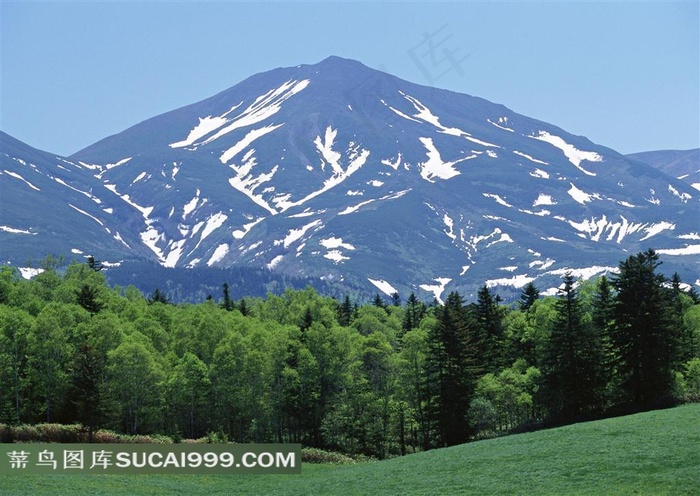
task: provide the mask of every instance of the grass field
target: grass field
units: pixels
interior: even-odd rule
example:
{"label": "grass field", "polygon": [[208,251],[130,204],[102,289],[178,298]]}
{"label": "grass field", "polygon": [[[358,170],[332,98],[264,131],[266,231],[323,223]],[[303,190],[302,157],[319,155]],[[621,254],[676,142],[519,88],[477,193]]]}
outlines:
{"label": "grass field", "polygon": [[657,411],[488,440],[384,461],[341,466],[304,464],[301,475],[167,476],[77,476],[7,476],[0,479],[0,494],[7,495],[185,494],[380,495],[522,494],[529,495],[553,494],[562,495],[700,494],[700,404],[691,404],[667,410]]}

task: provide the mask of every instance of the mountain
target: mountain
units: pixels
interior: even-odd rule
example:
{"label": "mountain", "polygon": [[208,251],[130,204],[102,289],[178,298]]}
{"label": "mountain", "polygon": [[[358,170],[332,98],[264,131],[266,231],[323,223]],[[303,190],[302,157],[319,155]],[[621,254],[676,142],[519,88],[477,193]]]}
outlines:
{"label": "mountain", "polygon": [[[96,234],[78,233],[62,246],[101,257],[147,257],[166,267],[260,267],[297,277],[309,277],[369,294],[379,292],[438,299],[455,289],[471,297],[483,283],[512,298],[527,281],[554,292],[566,270],[585,278],[611,271],[628,255],[652,246],[663,255],[665,272],[677,270],[687,283],[698,280],[700,237],[698,192],[676,178],[547,123],[532,119],[480,98],[410,83],[350,60],[331,57],[317,64],[278,69],[255,75],[207,100],[157,116],[101,141],[65,159],[43,153],[35,168],[48,177],[60,163],[83,182],[69,183],[93,210],[63,201],[62,211],[80,209],[77,226],[92,224]],[[2,213],[9,227],[38,233],[51,229],[51,218],[33,231],[7,210]],[[2,160],[27,177],[33,167],[21,165],[23,150],[10,150]],[[0,175],[17,196],[31,191],[25,181]],[[13,250],[20,234],[0,233]],[[62,201],[43,201],[38,193],[32,204],[47,208]]]}
{"label": "mountain", "polygon": [[696,189],[700,190],[700,148],[689,150],[666,150],[642,152],[627,155],[627,157],[644,163],[649,165],[689,184]]}
{"label": "mountain", "polygon": [[25,264],[32,258],[39,260],[49,254],[67,254],[98,253],[105,258],[136,257],[146,257],[151,256],[139,238],[138,233],[142,221],[136,211],[108,189],[93,171],[62,157],[35,149],[0,131],[0,189],[2,196],[0,203],[0,256],[3,262]]}

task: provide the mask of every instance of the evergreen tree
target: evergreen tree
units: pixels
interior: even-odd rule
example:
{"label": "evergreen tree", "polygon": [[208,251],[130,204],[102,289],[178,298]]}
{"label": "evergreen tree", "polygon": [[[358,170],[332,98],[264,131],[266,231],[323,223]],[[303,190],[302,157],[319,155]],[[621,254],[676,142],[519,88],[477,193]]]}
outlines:
{"label": "evergreen tree", "polygon": [[598,281],[591,305],[591,314],[593,330],[600,342],[601,354],[601,361],[599,366],[600,382],[598,410],[607,408],[612,400],[612,382],[614,377],[616,357],[612,341],[612,337],[615,321],[615,305],[614,290],[607,276],[602,276]]}
{"label": "evergreen tree", "polygon": [[373,305],[380,308],[386,308],[386,306],[383,300],[379,294],[377,293],[373,301]]}
{"label": "evergreen tree", "polygon": [[656,269],[660,265],[659,258],[654,250],[650,249],[630,257],[619,265],[619,274],[612,279],[617,292],[615,308],[615,326],[613,336],[613,342],[619,358],[618,373],[620,377],[623,399],[628,404],[644,408],[665,403],[669,400],[672,380],[671,368],[673,359],[674,343],[674,332],[671,325],[670,313],[672,308],[667,291],[663,286],[666,281],[664,276],[656,273]]}
{"label": "evergreen tree", "polygon": [[471,433],[467,418],[468,409],[475,386],[477,369],[476,364],[477,351],[472,343],[474,325],[464,307],[461,296],[456,292],[452,292],[438,312],[438,322],[428,335],[429,352],[426,362],[426,377],[428,389],[427,403],[430,417],[432,421],[434,434],[433,445],[437,447],[454,445],[466,442]]}
{"label": "evergreen tree", "polygon": [[230,296],[230,292],[228,283],[223,283],[223,300],[220,307],[227,311],[232,311],[235,307],[234,303]]}
{"label": "evergreen tree", "polygon": [[89,257],[88,255],[87,261],[89,268],[97,272],[98,272],[104,269],[104,266],[102,262],[95,259],[94,256],[90,255]]}
{"label": "evergreen tree", "polygon": [[401,306],[401,300],[400,296],[398,292],[395,292],[391,294],[392,306],[396,306],[397,307]]}
{"label": "evergreen tree", "polygon": [[169,300],[166,294],[158,288],[156,288],[152,295],[149,299],[148,302],[151,304],[155,303],[159,303],[168,304]]}
{"label": "evergreen tree", "polygon": [[238,308],[242,315],[247,317],[250,313],[250,311],[248,307],[244,298],[242,298],[239,303]]}
{"label": "evergreen tree", "polygon": [[486,372],[497,372],[503,365],[504,334],[502,313],[498,304],[500,300],[499,296],[494,296],[485,284],[479,290],[477,295],[476,314],[476,319],[478,338],[477,346],[481,349],[481,355],[484,366]]}
{"label": "evergreen tree", "polygon": [[568,271],[563,279],[564,283],[556,302],[556,315],[548,344],[542,379],[543,383],[542,398],[552,420],[559,421],[567,421],[589,412],[596,403],[596,397],[599,393],[599,375],[598,368],[601,357],[600,343],[591,325],[585,322],[582,304],[574,287],[575,279]]}
{"label": "evergreen tree", "polygon": [[349,295],[346,295],[344,299],[342,304],[338,306],[337,317],[339,325],[344,326],[348,326],[352,323],[353,317],[353,307]]}
{"label": "evergreen tree", "polygon": [[528,282],[524,287],[521,294],[519,305],[520,310],[527,313],[537,299],[539,299],[539,291],[536,287],[532,282]]}
{"label": "evergreen tree", "polygon": [[303,315],[302,320],[299,327],[302,332],[302,334],[310,328],[314,321],[310,306],[307,306]]}
{"label": "evergreen tree", "polygon": [[415,294],[412,291],[406,303],[404,318],[402,322],[401,335],[406,333],[419,326],[421,320],[425,312],[425,305],[416,298]]}
{"label": "evergreen tree", "polygon": [[91,314],[96,314],[104,307],[103,303],[99,301],[99,289],[88,284],[83,284],[77,292],[77,303]]}

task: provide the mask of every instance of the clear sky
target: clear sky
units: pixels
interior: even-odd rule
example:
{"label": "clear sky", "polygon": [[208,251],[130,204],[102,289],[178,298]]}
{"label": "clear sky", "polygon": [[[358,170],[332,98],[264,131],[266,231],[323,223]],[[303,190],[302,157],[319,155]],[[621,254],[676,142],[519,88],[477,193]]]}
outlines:
{"label": "clear sky", "polygon": [[351,58],[411,81],[482,97],[524,114],[553,124],[624,153],[661,149],[700,148],[700,13],[697,0],[682,2],[430,2],[256,2],[2,2],[2,72],[0,129],[37,148],[66,155],[155,115],[204,99],[235,84],[253,74],[277,67],[319,62],[331,54]]}

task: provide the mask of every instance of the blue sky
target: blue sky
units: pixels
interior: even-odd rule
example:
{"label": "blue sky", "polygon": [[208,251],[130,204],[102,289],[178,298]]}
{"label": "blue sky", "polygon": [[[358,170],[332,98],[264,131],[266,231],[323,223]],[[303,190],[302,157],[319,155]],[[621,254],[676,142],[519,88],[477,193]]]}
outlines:
{"label": "blue sky", "polygon": [[351,58],[411,81],[486,98],[522,114],[549,122],[624,153],[657,149],[686,149],[700,147],[700,14],[698,2],[447,2],[443,3],[369,2],[197,2],[3,2],[1,15],[2,43],[1,129],[34,147],[67,155],[148,118],[203,99],[230,87],[251,75],[277,67],[319,62],[331,54]]}

